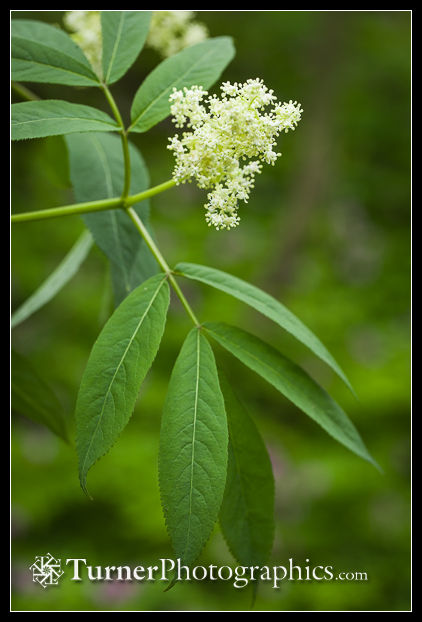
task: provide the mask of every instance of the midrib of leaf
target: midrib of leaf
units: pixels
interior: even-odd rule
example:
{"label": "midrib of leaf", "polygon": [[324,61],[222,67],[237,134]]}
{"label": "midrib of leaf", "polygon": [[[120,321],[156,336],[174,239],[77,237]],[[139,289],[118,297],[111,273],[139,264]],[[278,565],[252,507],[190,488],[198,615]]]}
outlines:
{"label": "midrib of leaf", "polygon": [[124,14],[125,13],[121,12],[120,20],[116,38],[112,53],[110,59],[109,67],[105,81],[107,82],[109,79],[111,71],[117,51],[118,45],[120,41],[124,18]]}
{"label": "midrib of leaf", "polygon": [[176,79],[149,104],[138,116],[131,124],[128,129],[128,133],[147,112],[157,101],[164,97],[165,92],[167,91],[175,84],[181,79],[182,79],[187,75],[201,62],[206,59],[209,55],[214,53],[216,50],[210,50],[198,59],[194,64],[189,67],[189,69]]}
{"label": "midrib of leaf", "polygon": [[154,301],[167,277],[164,274],[162,279],[158,285],[156,290],[150,301],[147,308],[143,314],[134,331],[122,356],[110,381],[106,392],[103,399],[101,411],[94,431],[92,434],[90,442],[85,454],[84,462],[81,468],[81,473],[85,474],[85,467],[87,458],[91,449],[92,444],[97,432],[103,417],[105,405],[106,403],[117,374],[139,330]]}
{"label": "midrib of leaf", "polygon": [[[113,233],[116,240],[116,244],[120,258],[119,265],[124,274],[125,280],[125,287],[128,291],[130,288],[130,276],[127,272],[126,265],[123,259],[122,252],[122,245],[119,228],[117,224],[117,215],[112,209],[110,211]],[[107,192],[109,198],[113,197],[112,175],[107,158],[105,150],[97,139],[93,136],[92,141],[97,152],[104,170]]]}
{"label": "midrib of leaf", "polygon": [[54,117],[40,118],[33,119],[26,121],[17,121],[12,120],[11,124],[17,126],[30,123],[36,123],[44,121],[60,120],[67,120],[86,121],[95,122],[103,124],[111,125],[113,127],[118,128],[117,124],[105,120],[86,117],[78,117],[74,116],[70,117],[60,116],[52,116]]}
{"label": "midrib of leaf", "polygon": [[[260,367],[264,367],[277,375],[289,387],[295,391],[295,388],[293,384],[275,368],[270,366],[264,361],[253,354],[248,350],[246,350],[231,340],[221,336],[221,334],[217,334],[221,340],[231,344],[234,348],[246,353],[247,357],[254,360],[258,362]],[[342,431],[353,444],[355,443],[355,439],[351,438],[346,430],[342,426]],[[324,427],[328,433],[332,436],[334,435],[328,429]],[[291,401],[293,401],[291,398],[287,398]],[[300,410],[302,408],[299,406]]]}
{"label": "midrib of leaf", "polygon": [[[15,59],[32,63],[51,68],[55,70],[63,71],[77,76],[81,76],[90,80],[95,84],[99,84],[99,82],[94,79],[97,76],[93,73],[94,78],[88,73],[83,73],[81,70],[80,74],[73,70],[59,66],[36,60],[18,57],[15,57]],[[20,37],[14,35],[13,38],[17,41],[22,41],[24,42],[29,41],[53,53],[57,53],[56,49],[32,39]],[[85,70],[85,72],[91,68],[83,65],[78,60],[64,52],[60,51],[62,56],[66,58],[66,59],[70,59],[72,63],[75,63]]]}
{"label": "midrib of leaf", "polygon": [[[270,370],[272,371],[276,371],[277,375],[281,376],[282,378],[281,374],[272,367],[266,363],[261,359],[252,354],[249,350],[245,350],[245,349],[238,345],[238,343],[231,341],[226,337],[222,337],[220,333],[218,333],[219,338],[235,346],[235,348],[244,352],[251,358],[259,362],[260,365],[264,366]],[[289,386],[293,386],[288,382],[287,380],[287,384],[289,384]],[[284,376],[283,379],[285,379]]]}
{"label": "midrib of leaf", "polygon": [[194,404],[194,420],[193,424],[192,447],[191,470],[189,500],[189,511],[188,526],[185,550],[183,555],[185,556],[189,546],[190,531],[191,527],[192,507],[193,479],[193,475],[195,451],[196,429],[197,410],[198,406],[199,382],[200,349],[200,334],[198,329],[197,334],[197,349],[196,372],[195,397]]}

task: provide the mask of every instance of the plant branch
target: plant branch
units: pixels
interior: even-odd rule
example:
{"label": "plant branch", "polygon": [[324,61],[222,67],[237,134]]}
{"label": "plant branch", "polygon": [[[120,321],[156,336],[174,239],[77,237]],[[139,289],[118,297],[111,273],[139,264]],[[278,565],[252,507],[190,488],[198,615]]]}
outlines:
{"label": "plant branch", "polygon": [[129,194],[131,177],[131,170],[129,146],[126,131],[119,109],[108,87],[103,83],[102,88],[105,95],[116,120],[120,126],[121,130],[120,132],[121,136],[124,162],[124,185],[122,193],[122,198],[126,198]]}
{"label": "plant branch", "polygon": [[[57,217],[68,216],[120,208],[124,208],[148,247],[160,267],[166,274],[174,290],[195,326],[199,328],[200,324],[167,263],[142,221],[131,206],[175,186],[176,182],[172,179],[129,197],[131,173],[129,146],[125,127],[118,107],[108,87],[103,83],[102,89],[113,113],[121,129],[121,134],[124,165],[124,185],[121,197],[74,204],[66,206],[11,215],[11,223],[34,221]],[[12,84],[17,93],[28,99],[38,99],[38,97],[17,83]]]}
{"label": "plant branch", "polygon": [[[130,186],[131,171],[129,147],[126,130],[118,107],[111,93],[106,85],[102,85],[103,90],[115,117],[121,128],[121,133],[125,174],[124,175],[124,186],[122,194],[123,206],[154,257],[162,270],[166,273],[168,279],[189,316],[192,320],[195,326],[200,327],[199,323],[193,311],[183,293],[166,261],[140,218],[131,206],[139,201],[146,198],[145,191],[131,197],[128,197]],[[176,185],[172,179],[154,188],[157,192],[161,192]]]}
{"label": "plant branch", "polygon": [[101,211],[112,209],[121,208],[123,205],[123,199],[120,197],[95,201],[73,204],[44,210],[40,210],[15,214],[11,215],[11,222],[13,223],[42,220],[50,218],[75,215],[80,215],[86,213]]}
{"label": "plant branch", "polygon": [[201,327],[199,322],[176,280],[173,273],[142,221],[133,208],[129,207],[126,211],[147,245],[160,267],[167,275],[168,279],[186,311],[196,327]]}
{"label": "plant branch", "polygon": [[157,185],[147,190],[141,192],[127,197],[125,201],[125,205],[129,207],[141,201],[172,188],[177,184],[173,179],[167,181]]}
{"label": "plant branch", "polygon": [[41,220],[51,218],[75,215],[112,209],[121,208],[125,205],[130,206],[147,199],[172,187],[176,184],[173,180],[169,180],[161,184],[126,198],[120,197],[74,204],[43,210],[14,214],[10,217],[12,223]]}

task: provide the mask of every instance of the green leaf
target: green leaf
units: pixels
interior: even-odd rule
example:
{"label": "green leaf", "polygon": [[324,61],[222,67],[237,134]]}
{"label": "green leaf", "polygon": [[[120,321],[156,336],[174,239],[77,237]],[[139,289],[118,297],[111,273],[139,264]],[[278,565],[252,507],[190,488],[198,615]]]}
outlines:
{"label": "green leaf", "polygon": [[12,350],[11,353],[11,406],[13,411],[17,412],[35,422],[46,426],[55,434],[67,442],[68,442],[68,436],[66,418],[62,407],[57,397],[49,385],[34,368],[30,362],[23,356]]}
{"label": "green leaf", "polygon": [[104,112],[92,107],[60,100],[43,100],[17,103],[11,105],[11,134],[12,140],[28,139],[82,132],[107,132],[120,130],[117,122]]}
{"label": "green leaf", "polygon": [[131,112],[131,119],[132,123],[129,129],[136,132],[144,132],[162,120],[170,114],[170,106],[169,97],[174,88],[179,89],[196,85],[208,88],[214,84],[233,57],[235,52],[231,37],[218,37],[210,39],[187,48],[160,63],[147,77],[138,89],[133,102]]}
{"label": "green leaf", "polygon": [[107,85],[115,82],[122,77],[134,62],[138,56],[144,44],[148,32],[151,15],[151,11],[101,11],[102,43],[102,61],[104,81]]}
{"label": "green leaf", "polygon": [[261,565],[267,562],[271,552],[274,534],[274,481],[271,462],[263,440],[253,420],[233,391],[226,377],[220,373],[220,381],[225,403],[229,433],[229,444],[227,478],[223,501],[220,511],[220,525],[229,548],[236,559],[244,566]]}
{"label": "green leaf", "polygon": [[69,160],[67,147],[63,136],[50,136],[39,143],[37,150],[37,155],[42,163],[42,168],[49,183],[55,187],[69,189],[71,186],[69,171]]}
{"label": "green leaf", "polygon": [[91,466],[110,449],[130,419],[142,383],[157,353],[164,329],[169,301],[169,289],[165,274],[160,273],[154,276],[134,290],[118,307],[105,325],[93,347],[82,379],[78,395],[75,414],[77,435],[76,444],[79,461],[79,475],[82,488],[86,491],[86,476]]}
{"label": "green leaf", "polygon": [[221,393],[214,356],[208,341],[195,327],[188,335],[177,358],[171,377],[163,413],[160,437],[159,464],[159,473],[161,496],[167,528],[176,554],[185,564],[190,564],[197,558],[211,533],[217,518],[223,496],[226,477],[228,432],[223,397]]}
{"label": "green leaf", "polygon": [[225,292],[242,301],[272,320],[299,340],[321,359],[331,367],[354,393],[350,383],[342,370],[330,353],[317,337],[288,309],[272,296],[243,280],[222,271],[206,266],[189,263],[180,263],[176,266],[175,271],[188,278],[199,281]]}
{"label": "green leaf", "polygon": [[78,45],[60,28],[37,21],[17,19],[11,22],[11,76],[12,80],[80,86],[100,86],[99,78],[95,74],[89,62]]}
{"label": "green leaf", "polygon": [[241,329],[222,323],[205,323],[203,327],[214,339],[246,365],[271,384],[297,406],[320,425],[329,434],[356,454],[377,466],[364,444],[356,428],[341,408],[304,370],[284,356],[277,350],[257,337]]}
{"label": "green leaf", "polygon": [[12,329],[24,321],[52,299],[67,283],[76,273],[88,254],[93,244],[92,236],[88,231],[84,231],[69,252],[60,263],[57,267],[32,295],[11,315],[11,327]]}
{"label": "green leaf", "polygon": [[[83,215],[83,220],[91,232],[95,241],[110,261],[112,278],[116,304],[120,302],[138,285],[158,271],[157,265],[145,243],[133,225],[128,215],[121,210],[111,210],[92,214]],[[81,202],[115,197],[121,194],[124,181],[124,165],[120,138],[111,134],[87,134],[67,135],[66,141],[69,150],[70,172],[76,200]],[[135,146],[130,145],[131,168],[131,194],[149,189],[149,175],[140,153]],[[138,215],[147,226],[149,217],[149,201],[143,201],[133,207]]]}

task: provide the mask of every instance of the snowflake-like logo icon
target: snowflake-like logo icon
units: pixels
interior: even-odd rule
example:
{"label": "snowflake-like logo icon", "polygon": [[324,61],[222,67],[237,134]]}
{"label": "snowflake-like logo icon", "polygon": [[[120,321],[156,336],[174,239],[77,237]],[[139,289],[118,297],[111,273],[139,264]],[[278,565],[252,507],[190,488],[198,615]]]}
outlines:
{"label": "snowflake-like logo icon", "polygon": [[30,567],[33,577],[33,581],[39,583],[44,588],[50,585],[57,585],[59,578],[65,573],[61,568],[61,560],[54,558],[49,552],[45,555],[35,557],[35,562]]}

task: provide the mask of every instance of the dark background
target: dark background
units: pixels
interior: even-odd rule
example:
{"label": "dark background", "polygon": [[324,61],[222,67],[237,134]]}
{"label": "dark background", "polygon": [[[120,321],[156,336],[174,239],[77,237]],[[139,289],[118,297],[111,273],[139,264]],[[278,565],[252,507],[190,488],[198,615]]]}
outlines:
{"label": "dark background", "polygon": [[[275,325],[228,296],[187,281],[182,286],[200,319],[232,322],[265,338],[308,370],[346,410],[384,471],[383,475],[338,444],[271,387],[234,359],[228,359],[232,382],[248,405],[270,450],[276,482],[276,532],[271,565],[282,565],[291,557],[299,564],[333,565],[336,571],[366,571],[368,582],[285,582],[279,591],[262,584],[258,594],[255,610],[284,611],[382,611],[410,609],[410,140],[411,12],[407,11],[201,11],[196,18],[206,24],[212,36],[231,35],[238,53],[220,79],[241,82],[259,76],[281,101],[298,100],[305,111],[297,130],[279,138],[281,156],[274,167],[265,166],[247,205],[241,207],[241,225],[235,230],[220,233],[206,226],[204,219],[205,192],[187,184],[152,199],[152,221],[160,247],[171,266],[181,260],[208,264],[246,279],[280,299],[320,337],[348,375],[358,395],[357,401],[327,367]],[[63,583],[45,590],[33,582],[28,568],[35,556],[49,552],[58,557],[86,557],[92,565],[149,565],[172,555],[159,501],[157,458],[160,417],[170,371],[191,323],[177,300],[173,299],[161,349],[142,389],[134,415],[115,447],[90,472],[90,487],[95,501],[88,501],[79,487],[75,452],[43,428],[15,415],[12,419],[12,608],[16,610],[248,610],[251,590],[237,590],[228,582],[182,584],[163,594],[163,584]],[[105,258],[94,248],[79,272],[55,299],[12,332],[12,347],[29,358],[54,388],[71,420],[79,382],[91,347],[111,309],[109,277]],[[12,226],[12,310],[25,300],[57,265],[84,228],[78,216]],[[73,202],[60,138],[18,142],[12,146],[12,212],[41,209]],[[174,127],[168,119],[146,133],[131,136],[147,162],[153,186],[172,177],[172,155],[165,147]],[[145,49],[127,75],[112,90],[126,121],[137,85],[161,60],[155,52]],[[108,109],[100,90],[28,84],[41,98],[60,98]],[[197,564],[236,565],[217,528]],[[62,12],[12,12],[12,18],[31,18],[61,24]]]}

